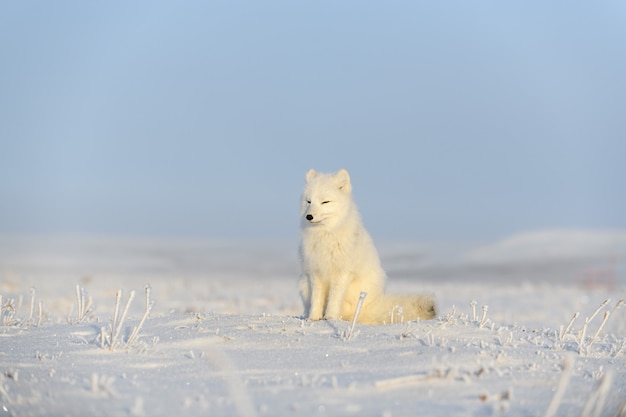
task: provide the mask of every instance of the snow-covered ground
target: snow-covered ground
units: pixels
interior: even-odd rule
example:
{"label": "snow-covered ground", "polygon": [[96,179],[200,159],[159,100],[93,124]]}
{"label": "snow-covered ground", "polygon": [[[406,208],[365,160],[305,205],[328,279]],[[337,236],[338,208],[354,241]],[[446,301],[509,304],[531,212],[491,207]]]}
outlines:
{"label": "snow-covered ground", "polygon": [[300,320],[301,308],[297,290],[296,241],[161,241],[130,239],[1,237],[0,242],[0,294],[2,298],[2,322],[0,326],[0,416],[158,416],[162,415],[243,416],[322,415],[343,416],[541,416],[545,415],[626,416],[626,306],[619,303],[626,297],[626,232],[544,231],[519,235],[488,245],[435,245],[407,243],[381,243],[379,247],[389,278],[389,292],[429,292],[438,300],[439,316],[436,320],[369,327],[342,322]]}

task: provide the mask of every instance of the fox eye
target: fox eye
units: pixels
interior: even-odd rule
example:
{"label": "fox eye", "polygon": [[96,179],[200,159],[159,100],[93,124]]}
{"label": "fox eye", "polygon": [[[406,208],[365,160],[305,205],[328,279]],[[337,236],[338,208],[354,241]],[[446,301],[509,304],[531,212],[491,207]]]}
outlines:
{"label": "fox eye", "polygon": [[311,202],[310,200],[306,200],[306,201],[309,205]]}
{"label": "fox eye", "polygon": [[330,201],[324,201],[320,204],[325,204],[330,203]]}

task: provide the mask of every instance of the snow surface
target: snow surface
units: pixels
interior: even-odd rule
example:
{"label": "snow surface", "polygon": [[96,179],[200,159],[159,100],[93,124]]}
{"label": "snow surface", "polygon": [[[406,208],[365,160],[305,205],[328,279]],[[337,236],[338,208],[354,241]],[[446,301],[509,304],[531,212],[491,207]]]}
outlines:
{"label": "snow surface", "polygon": [[[517,236],[491,245],[380,244],[383,263],[389,274],[388,291],[434,293],[440,309],[437,320],[373,326],[357,325],[350,335],[350,323],[329,321],[309,322],[302,319],[297,287],[296,242],[165,241],[71,237],[61,238],[0,238],[0,293],[3,307],[0,328],[0,416],[157,416],[166,415],[237,416],[461,416],[626,415],[626,306],[618,304],[625,296],[626,232],[545,231]],[[135,295],[117,335],[111,334],[117,291],[122,289],[117,318],[118,325],[132,290]],[[147,305],[152,305],[148,318],[139,326]],[[574,314],[580,314],[566,330]],[[133,341],[133,329],[140,328]]]}

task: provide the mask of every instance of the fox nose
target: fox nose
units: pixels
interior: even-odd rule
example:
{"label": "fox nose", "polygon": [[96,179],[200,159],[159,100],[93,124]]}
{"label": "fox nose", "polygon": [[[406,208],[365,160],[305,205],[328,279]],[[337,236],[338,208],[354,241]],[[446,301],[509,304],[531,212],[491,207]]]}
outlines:
{"label": "fox nose", "polygon": [[309,214],[305,216],[307,217],[305,218],[309,221],[312,221],[314,217],[312,216],[314,215]]}

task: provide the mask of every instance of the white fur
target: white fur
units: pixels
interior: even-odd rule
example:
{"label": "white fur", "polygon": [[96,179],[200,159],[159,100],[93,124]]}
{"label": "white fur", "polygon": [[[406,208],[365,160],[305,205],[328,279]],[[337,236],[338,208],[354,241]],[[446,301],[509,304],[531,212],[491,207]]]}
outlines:
{"label": "white fur", "polygon": [[434,300],[426,296],[397,296],[384,294],[385,274],[380,264],[379,256],[370,236],[363,226],[358,212],[352,198],[350,176],[344,168],[333,174],[322,174],[312,170],[308,170],[301,206],[301,234],[300,255],[302,271],[300,287],[304,308],[304,316],[309,320],[332,319],[352,320],[360,293],[364,291],[368,293],[357,321],[369,324],[378,324],[419,319],[429,319],[435,316]]}

